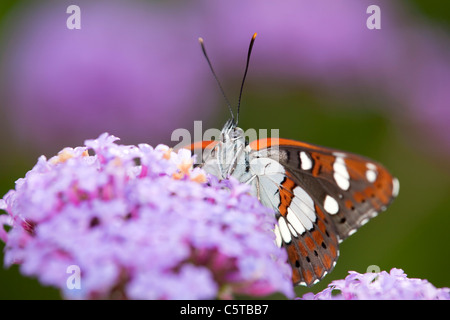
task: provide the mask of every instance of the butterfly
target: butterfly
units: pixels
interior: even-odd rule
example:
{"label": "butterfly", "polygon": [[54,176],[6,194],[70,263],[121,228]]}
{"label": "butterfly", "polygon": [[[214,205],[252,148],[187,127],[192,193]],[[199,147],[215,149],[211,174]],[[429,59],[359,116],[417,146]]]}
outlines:
{"label": "butterfly", "polygon": [[[218,139],[214,141],[202,141],[189,145],[189,149],[202,155],[201,168],[221,179],[232,177],[251,186],[252,193],[257,196],[262,204],[274,210],[277,223],[274,228],[276,245],[286,248],[289,262],[292,268],[292,280],[294,285],[313,286],[334,268],[339,254],[339,243],[354,233],[363,225],[388,207],[399,192],[399,181],[388,172],[381,164],[363,156],[289,139],[269,138],[247,141],[243,130],[237,126],[242,91],[249,64],[250,56],[256,34],[252,38],[248,52],[246,67],[241,87],[236,119],[230,107],[231,117],[224,126]],[[200,38],[201,47],[213,74],[225,98],[226,97],[207,55],[202,39]]]}

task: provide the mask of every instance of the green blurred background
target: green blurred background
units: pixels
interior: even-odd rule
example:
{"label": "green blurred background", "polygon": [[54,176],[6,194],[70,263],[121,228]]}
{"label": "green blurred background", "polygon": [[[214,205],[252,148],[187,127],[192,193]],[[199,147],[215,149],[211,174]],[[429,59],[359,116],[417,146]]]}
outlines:
{"label": "green blurred background", "polygon": [[[363,227],[340,246],[340,257],[334,271],[312,289],[296,288],[298,295],[311,291],[318,292],[327,286],[331,280],[344,278],[349,270],[365,272],[370,265],[378,265],[382,271],[400,267],[411,277],[427,279],[437,287],[450,287],[449,263],[450,223],[450,151],[436,143],[433,135],[427,135],[407,115],[408,109],[395,109],[398,100],[387,94],[380,94],[376,88],[361,87],[357,80],[354,88],[334,91],[304,80],[300,82],[260,80],[250,75],[245,88],[239,127],[261,129],[280,128],[280,136],[362,154],[382,162],[400,181],[400,195],[388,210]],[[31,169],[40,153],[39,149],[14,140],[14,126],[0,100],[0,124],[1,140],[0,194],[4,195],[9,189],[14,188],[14,181]],[[0,270],[0,299],[60,299],[57,289],[42,287],[37,280],[24,277],[20,274],[18,266]],[[398,7],[404,8],[422,24],[432,25],[447,34],[450,29],[450,4],[443,1],[398,1]],[[218,111],[208,119],[213,127],[221,128],[228,115],[221,96],[217,95],[216,106],[204,106]],[[19,1],[0,1],[0,24],[20,3]],[[229,92],[236,92],[240,79],[241,73],[223,78],[224,86]],[[180,3],[171,0],[170,5],[175,7]],[[192,121],[199,119],[200,115],[193,115]],[[130,139],[132,143],[148,142],[136,140]],[[258,42],[254,54],[258,55]],[[244,57],[246,47],[241,50]],[[256,71],[250,67],[250,74]],[[207,77],[211,76],[203,69]],[[441,115],[447,118],[449,113]],[[450,99],[447,104],[450,109]],[[447,122],[450,127],[450,118]],[[0,257],[3,262],[3,253]]]}

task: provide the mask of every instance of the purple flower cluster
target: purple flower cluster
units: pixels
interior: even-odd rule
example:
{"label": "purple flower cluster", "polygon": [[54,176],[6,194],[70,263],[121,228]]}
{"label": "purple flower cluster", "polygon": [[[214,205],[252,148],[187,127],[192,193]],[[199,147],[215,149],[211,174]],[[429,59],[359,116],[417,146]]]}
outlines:
{"label": "purple flower cluster", "polygon": [[[232,298],[235,294],[262,295],[280,292],[291,298],[294,294],[285,251],[275,245],[272,230],[275,222],[272,212],[248,193],[248,188],[233,180],[220,182],[206,175],[201,169],[193,168],[193,158],[188,150],[180,150],[177,154],[163,144],[153,148],[145,144],[136,146],[118,145],[114,136],[103,134],[98,139],[86,141],[83,147],[67,148],[48,160],[42,155],[33,169],[16,182],[16,190],[10,190],[0,201],[0,208],[9,214],[0,215],[0,237],[5,243],[5,265],[19,264],[23,275],[37,277],[42,284],[60,288],[64,297],[71,299],[189,299]],[[74,266],[80,270],[80,288],[73,288],[67,284]]]}
{"label": "purple flower cluster", "polygon": [[357,272],[350,271],[348,276],[342,280],[336,280],[330,283],[328,287],[315,295],[311,293],[304,294],[302,299],[307,300],[433,300],[437,299],[450,300],[450,288],[442,288],[438,289],[426,280],[413,278],[408,278],[404,271],[400,269],[393,268],[390,272],[382,271],[378,273],[370,273],[361,274]]}

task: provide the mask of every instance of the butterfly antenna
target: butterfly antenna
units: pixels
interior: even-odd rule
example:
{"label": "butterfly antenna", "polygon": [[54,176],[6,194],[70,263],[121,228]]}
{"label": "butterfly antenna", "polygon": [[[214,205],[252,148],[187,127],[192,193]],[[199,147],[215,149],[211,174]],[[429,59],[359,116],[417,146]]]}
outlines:
{"label": "butterfly antenna", "polygon": [[248,71],[250,58],[254,42],[257,35],[257,33],[254,33],[250,42],[247,58],[246,66],[243,78],[241,85],[238,103],[237,110],[237,115],[236,126],[239,120],[239,114],[241,99],[244,85],[246,77]]}
{"label": "butterfly antenna", "polygon": [[203,53],[207,61],[211,71],[216,81],[225,100],[228,106],[229,110],[231,114],[233,125],[235,122],[235,120],[234,115],[232,110],[231,105],[223,89],[213,68],[209,58],[206,52],[205,45],[204,47],[204,42],[203,38],[200,37],[198,40],[201,46],[202,50]]}

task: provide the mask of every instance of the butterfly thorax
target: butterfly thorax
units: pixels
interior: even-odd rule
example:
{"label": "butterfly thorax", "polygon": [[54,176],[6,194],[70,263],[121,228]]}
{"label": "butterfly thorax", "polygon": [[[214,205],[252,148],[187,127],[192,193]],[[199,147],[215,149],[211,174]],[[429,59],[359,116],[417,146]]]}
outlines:
{"label": "butterfly thorax", "polygon": [[215,146],[209,150],[205,150],[203,156],[204,162],[202,168],[207,172],[216,176],[220,179],[226,179],[230,177],[234,177],[243,183],[249,178],[250,178],[248,157],[250,153],[246,149],[247,145],[243,129],[235,126],[235,125],[232,121],[228,121],[221,132],[220,138]]}

